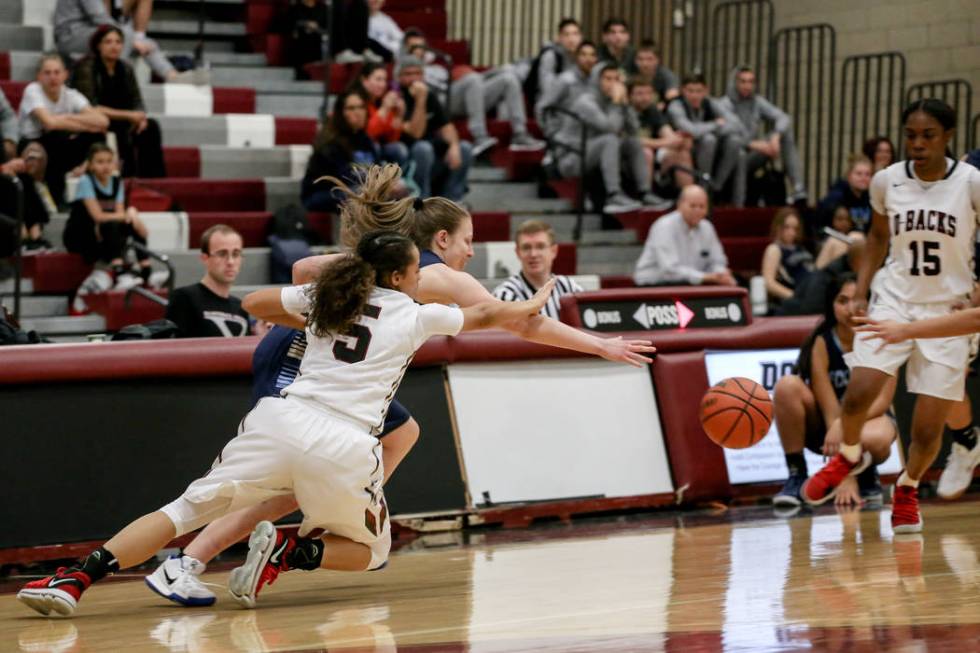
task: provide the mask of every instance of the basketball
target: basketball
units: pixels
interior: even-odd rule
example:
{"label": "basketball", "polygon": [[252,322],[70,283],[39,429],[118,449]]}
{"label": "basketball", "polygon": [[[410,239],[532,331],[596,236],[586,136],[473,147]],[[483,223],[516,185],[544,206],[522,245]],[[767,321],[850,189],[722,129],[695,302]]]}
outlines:
{"label": "basketball", "polygon": [[770,429],[772,418],[772,403],[768,393],[761,385],[747,378],[741,377],[733,377],[724,380],[709,389],[700,402],[699,417],[703,428],[708,437],[721,446],[733,449],[743,449],[751,446],[763,439]]}

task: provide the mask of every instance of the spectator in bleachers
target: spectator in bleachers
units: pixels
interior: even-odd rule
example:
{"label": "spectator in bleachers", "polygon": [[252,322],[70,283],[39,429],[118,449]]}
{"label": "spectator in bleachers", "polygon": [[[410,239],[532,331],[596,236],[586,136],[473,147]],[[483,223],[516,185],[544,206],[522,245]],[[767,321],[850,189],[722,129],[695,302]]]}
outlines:
{"label": "spectator in bleachers", "polygon": [[306,64],[324,61],[325,56],[326,32],[328,25],[328,7],[320,0],[297,0],[290,4],[280,28],[287,42],[286,47],[287,58],[300,79],[309,79],[309,75],[304,68]]}
{"label": "spectator in bleachers", "polygon": [[409,148],[412,159],[416,165],[414,179],[423,198],[437,194],[458,202],[466,194],[468,173],[473,156],[472,144],[460,140],[457,130],[449,120],[445,108],[424,81],[423,60],[411,55],[406,55],[400,59],[397,70],[398,80],[405,105],[405,117],[402,138]]}
{"label": "spectator in bleachers", "polygon": [[663,216],[654,222],[650,229],[641,255],[636,265],[634,280],[637,285],[657,286],[670,285],[736,285],[723,248],[711,222],[704,219],[708,211],[708,196],[704,189],[696,185],[689,185],[681,193],[676,210]]}
{"label": "spectator in bleachers", "polygon": [[833,183],[828,192],[818,203],[817,210],[820,229],[830,224],[835,209],[842,205],[848,208],[856,230],[866,234],[870,227],[871,211],[869,190],[873,171],[873,163],[864,154],[856,153],[848,157],[844,176]]}
{"label": "spectator in bleachers", "polygon": [[654,88],[649,79],[637,76],[629,85],[629,97],[631,106],[637,115],[639,126],[638,135],[643,146],[650,178],[653,179],[657,166],[667,175],[671,175],[673,183],[680,189],[695,182],[690,172],[693,168],[692,154],[693,142],[689,136],[684,136],[673,130],[666,117],[657,107],[654,94]]}
{"label": "spectator in bleachers", "polygon": [[370,14],[368,25],[369,46],[374,52],[382,57],[385,62],[391,62],[399,51],[404,38],[404,32],[394,20],[382,11],[384,0],[368,0],[368,6]]}
{"label": "spectator in bleachers", "polygon": [[368,119],[366,131],[369,137],[381,146],[381,157],[383,161],[399,164],[405,171],[409,158],[408,149],[401,139],[405,116],[405,103],[400,94],[389,86],[387,69],[383,64],[366,63],[359,72],[355,88],[366,102]]}
{"label": "spectator in bleachers", "polygon": [[91,54],[76,65],[73,77],[73,86],[86,97],[96,110],[106,116],[110,121],[109,129],[116,137],[117,150],[122,164],[122,177],[136,176],[145,178],[166,176],[163,155],[160,129],[158,123],[147,116],[140,89],[131,66],[121,58],[124,37],[120,29],[111,25],[103,25],[96,30],[91,41]]}
{"label": "spectator in bleachers", "polygon": [[856,230],[848,207],[844,205],[838,205],[832,212],[832,216],[830,226],[836,233],[824,239],[819,249],[815,265],[819,269],[826,267],[829,263],[846,253],[850,244],[856,242],[864,242],[866,236],[863,232]]}
{"label": "spectator in bleachers", "polygon": [[416,56],[425,62],[424,73],[425,82],[444,98],[448,92],[446,103],[451,118],[467,118],[467,126],[473,141],[473,156],[477,157],[498,143],[498,139],[490,136],[487,124],[487,112],[496,107],[506,115],[511,127],[510,150],[542,150],[545,144],[528,133],[527,120],[521,83],[513,66],[507,65],[480,73],[468,66],[454,66],[452,71],[428,61],[430,53],[425,36],[418,29],[406,31],[404,46],[405,53]]}
{"label": "spectator in bleachers", "polygon": [[243,240],[240,234],[230,226],[219,224],[208,228],[202,235],[200,257],[206,272],[199,283],[175,289],[170,297],[165,316],[179,327],[179,337],[236,337],[250,335],[249,314],[242,309],[240,299],[231,295],[232,287],[240,272],[243,259]]}
{"label": "spectator in bleachers", "polygon": [[764,252],[761,265],[761,273],[765,281],[769,297],[777,304],[791,297],[795,288],[815,269],[813,255],[802,246],[803,233],[803,225],[801,217],[795,208],[783,207],[775,213],[771,228],[772,243],[768,245]]}
{"label": "spectator in bleachers", "polygon": [[67,73],[63,59],[56,52],[42,55],[38,66],[37,79],[26,87],[19,109],[21,144],[21,150],[29,141],[39,141],[49,155],[46,171],[46,182],[56,203],[60,206],[64,203],[65,175],[85,160],[93,143],[104,141],[109,122],[108,118],[91,107],[84,95],[66,86]]}
{"label": "spectator in bleachers", "polygon": [[17,155],[17,143],[19,138],[18,134],[17,115],[4,94],[2,89],[0,89],[0,138],[2,138],[3,152],[3,158],[8,159],[14,159]]}
{"label": "spectator in bleachers", "polygon": [[558,247],[553,230],[549,224],[540,220],[527,220],[518,227],[516,234],[516,252],[521,264],[521,271],[505,280],[494,289],[493,295],[502,301],[523,301],[534,294],[553,277],[557,280],[550,299],[540,312],[541,314],[559,320],[560,310],[560,300],[562,296],[584,291],[571,277],[552,274],[552,268],[558,253]]}
{"label": "spectator in bleachers", "polygon": [[321,128],[313,142],[313,152],[308,162],[301,189],[301,198],[306,210],[333,212],[337,211],[339,199],[333,192],[333,185],[324,182],[316,183],[321,177],[332,176],[352,186],[356,184],[356,170],[361,167],[367,167],[381,162],[381,153],[379,147],[367,134],[367,104],[361,94],[354,90],[348,90],[337,96],[334,112]]}
{"label": "spectator in bleachers", "polygon": [[44,206],[46,213],[50,215],[58,212],[58,207],[46,182],[47,161],[48,157],[46,151],[39,141],[27,142],[20,152],[19,157],[24,163],[25,173],[29,176],[37,194]]}
{"label": "spectator in bleachers", "polygon": [[124,35],[122,56],[128,58],[134,52],[145,59],[152,71],[164,81],[203,83],[203,79],[194,71],[178,73],[156,43],[143,34],[141,38],[137,38],[131,25],[117,23],[108,12],[104,0],[58,0],[54,12],[53,22],[55,43],[59,52],[65,55],[86,55],[89,51],[89,46],[92,36],[100,25],[113,25],[119,28]]}
{"label": "spectator in bleachers", "polygon": [[[615,65],[606,64],[599,74],[598,92],[586,93],[576,99],[570,108],[581,120],[568,120],[554,140],[565,147],[558,160],[558,169],[564,177],[580,176],[582,168],[582,156],[570,148],[580,148],[582,128],[588,128],[585,154],[585,174],[599,172],[605,187],[606,196],[604,212],[613,214],[636,210],[645,205],[660,209],[668,208],[672,203],[653,193],[642,143],[638,137],[638,121],[635,113],[629,105],[628,94],[621,72]],[[622,177],[624,170],[642,197],[642,203],[633,199],[623,190]]]}
{"label": "spectator in bleachers", "polygon": [[878,136],[865,141],[862,147],[862,153],[872,162],[873,174],[895,163],[896,155],[895,147],[888,137],[884,136]]}
{"label": "spectator in bleachers", "polygon": [[[802,165],[796,148],[792,130],[792,121],[786,113],[756,92],[756,74],[750,66],[739,65],[731,73],[725,96],[717,103],[735,118],[730,126],[744,144],[741,150],[733,192],[733,203],[739,207],[744,206],[748,180],[756,170],[772,160],[781,160],[784,173],[792,188],[792,193],[787,199],[788,203],[805,202],[807,196],[803,178]],[[762,138],[762,128],[772,123],[772,131]]]}
{"label": "spectator in bleachers", "polygon": [[[382,61],[380,54],[373,51],[368,35],[369,29],[369,9],[366,0],[332,0],[330,23],[330,52],[333,63],[344,64],[357,63],[365,61],[374,62]],[[299,0],[298,4],[309,8],[322,5],[322,0]],[[325,25],[321,23],[321,28]]]}
{"label": "spectator in bleachers", "polygon": [[21,157],[7,158],[5,150],[0,150],[0,229],[4,232],[0,238],[0,250],[7,251],[11,249],[10,245],[14,232],[12,228],[8,230],[9,222],[17,219],[18,203],[16,183],[20,184],[23,200],[23,222],[20,235],[22,250],[25,254],[43,251],[51,248],[51,244],[43,237],[43,227],[49,222],[49,213],[42,199],[39,195],[33,179],[28,172],[28,163]]}
{"label": "spectator in bleachers", "polygon": [[633,61],[635,72],[634,78],[643,79],[649,82],[657,93],[659,98],[659,108],[665,108],[666,103],[679,95],[679,81],[676,74],[661,63],[661,53],[655,44],[651,41],[643,41],[636,50]]}
{"label": "spectator in bleachers", "polygon": [[576,99],[582,95],[593,91],[599,70],[596,66],[598,62],[597,46],[591,41],[585,40],[578,45],[575,56],[576,65],[560,74],[553,84],[540,95],[535,106],[535,115],[547,138],[553,139],[569,118],[561,115],[555,116],[548,115],[547,109],[554,107],[569,111]]}
{"label": "spectator in bleachers", "polygon": [[693,138],[695,163],[698,171],[711,177],[710,186],[715,193],[722,190],[738,164],[743,142],[738,135],[738,128],[732,124],[738,119],[719,103],[708,96],[708,85],[703,75],[698,73],[685,76],[682,81],[681,94],[667,104],[667,113],[674,129]]}
{"label": "spectator in bleachers", "polygon": [[625,76],[631,76],[636,74],[635,53],[630,44],[631,37],[628,23],[623,18],[615,17],[606,20],[602,27],[602,45],[599,50],[599,57],[601,61],[610,62],[620,69]]}
{"label": "spectator in bleachers", "polygon": [[865,242],[861,240],[853,243],[847,247],[845,253],[821,268],[817,268],[813,273],[806,276],[794,289],[793,296],[783,301],[775,310],[775,314],[785,316],[820,314],[824,307],[824,299],[831,285],[839,282],[846,275],[854,274],[861,267],[861,260],[864,254]]}
{"label": "spectator in bleachers", "polygon": [[527,103],[531,106],[536,106],[537,100],[556,84],[560,75],[564,72],[573,70],[576,65],[576,52],[582,41],[582,34],[580,24],[574,18],[563,18],[559,23],[555,40],[544,44],[536,56],[526,62],[526,77],[523,87]]}
{"label": "spectator in bleachers", "polygon": [[87,173],[80,178],[63,237],[66,249],[70,252],[79,254],[90,264],[100,262],[109,266],[118,288],[125,289],[138,285],[141,276],[144,283],[148,282],[151,271],[149,259],[143,254],[138,255],[140,269],[139,276],[133,274],[124,261],[129,238],[145,246],[147,242],[148,230],[135,207],[126,208],[123,181],[116,173],[116,161],[114,152],[102,142],[92,145],[88,158]]}

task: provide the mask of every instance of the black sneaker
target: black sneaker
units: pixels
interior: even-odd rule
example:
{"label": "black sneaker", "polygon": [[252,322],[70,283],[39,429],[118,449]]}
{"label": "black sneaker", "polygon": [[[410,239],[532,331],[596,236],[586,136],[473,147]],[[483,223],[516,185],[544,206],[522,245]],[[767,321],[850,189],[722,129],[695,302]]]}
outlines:
{"label": "black sneaker", "polygon": [[797,507],[802,505],[802,501],[800,497],[800,491],[806,479],[805,475],[798,474],[796,475],[790,475],[783,487],[773,498],[773,505],[777,507]]}
{"label": "black sneaker", "polygon": [[865,470],[858,474],[857,479],[860,497],[866,505],[871,504],[881,504],[883,501],[883,491],[876,466],[872,464],[868,466]]}

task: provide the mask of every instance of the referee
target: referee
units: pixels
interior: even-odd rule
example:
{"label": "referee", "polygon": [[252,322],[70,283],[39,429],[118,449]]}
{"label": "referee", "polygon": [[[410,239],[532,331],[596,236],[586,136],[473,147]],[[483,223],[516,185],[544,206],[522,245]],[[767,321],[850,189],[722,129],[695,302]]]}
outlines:
{"label": "referee", "polygon": [[560,306],[560,298],[565,295],[584,291],[577,283],[567,276],[552,274],[552,267],[558,252],[554,231],[548,223],[538,220],[527,220],[519,226],[516,236],[516,252],[521,264],[521,271],[505,280],[493,290],[494,296],[504,301],[523,301],[531,298],[540,287],[552,278],[556,278],[556,285],[548,302],[541,310],[541,314],[559,320]]}

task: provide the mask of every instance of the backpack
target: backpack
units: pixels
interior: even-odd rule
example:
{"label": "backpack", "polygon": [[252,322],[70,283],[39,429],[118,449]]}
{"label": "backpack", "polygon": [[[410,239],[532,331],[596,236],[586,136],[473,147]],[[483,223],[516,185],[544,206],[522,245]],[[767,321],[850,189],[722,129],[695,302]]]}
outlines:
{"label": "backpack", "polygon": [[537,99],[538,94],[540,90],[538,86],[539,71],[542,57],[547,51],[555,51],[558,55],[558,62],[556,74],[560,74],[563,70],[564,64],[564,60],[555,44],[550,43],[543,46],[536,56],[532,59],[529,72],[523,84],[523,89],[524,95],[528,104],[533,107]]}
{"label": "backpack", "polygon": [[283,240],[302,240],[308,244],[317,244],[319,239],[309,222],[306,212],[302,207],[296,204],[290,204],[277,210],[273,215],[268,234],[270,242],[273,236]]}
{"label": "backpack", "polygon": [[5,307],[0,307],[0,346],[9,345],[35,344],[45,342],[35,331],[25,332],[19,329],[15,324],[7,312]]}

